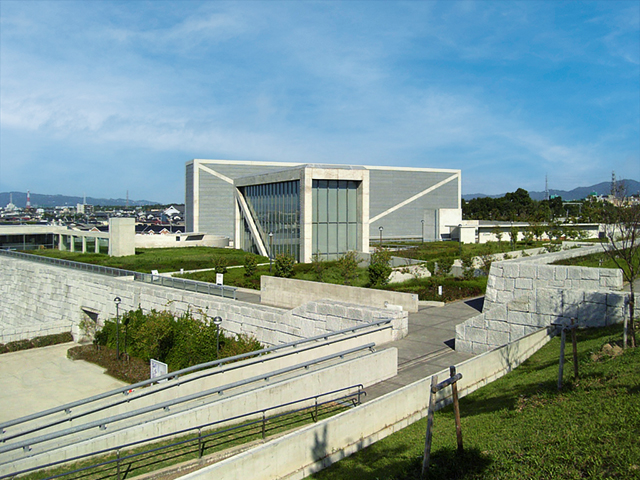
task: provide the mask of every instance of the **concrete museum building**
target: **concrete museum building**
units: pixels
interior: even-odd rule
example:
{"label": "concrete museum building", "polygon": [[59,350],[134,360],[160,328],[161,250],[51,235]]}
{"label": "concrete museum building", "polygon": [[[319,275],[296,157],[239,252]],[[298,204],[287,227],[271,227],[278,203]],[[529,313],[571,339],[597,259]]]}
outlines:
{"label": "concrete museum building", "polygon": [[325,259],[334,259],[348,251],[368,252],[370,243],[380,238],[438,240],[449,238],[450,228],[461,223],[461,170],[446,169],[370,166],[324,165],[297,163],[193,159],[186,164],[186,193],[185,224],[186,231],[229,236],[234,247],[267,256],[288,253],[301,262],[310,262],[316,253]]}

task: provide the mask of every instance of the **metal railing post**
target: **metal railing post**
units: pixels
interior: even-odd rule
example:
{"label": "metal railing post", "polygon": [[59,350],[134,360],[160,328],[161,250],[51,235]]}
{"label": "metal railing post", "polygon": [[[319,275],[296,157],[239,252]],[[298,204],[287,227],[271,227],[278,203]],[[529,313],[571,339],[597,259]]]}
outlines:
{"label": "metal railing post", "polygon": [[117,459],[116,463],[117,467],[117,471],[116,480],[120,480],[120,452],[119,448],[116,452],[116,459]]}
{"label": "metal railing post", "polygon": [[263,441],[266,437],[266,413],[263,409],[262,414],[262,435]]}
{"label": "metal railing post", "polygon": [[203,454],[203,448],[201,432],[201,428],[198,428],[198,458],[202,458]]}

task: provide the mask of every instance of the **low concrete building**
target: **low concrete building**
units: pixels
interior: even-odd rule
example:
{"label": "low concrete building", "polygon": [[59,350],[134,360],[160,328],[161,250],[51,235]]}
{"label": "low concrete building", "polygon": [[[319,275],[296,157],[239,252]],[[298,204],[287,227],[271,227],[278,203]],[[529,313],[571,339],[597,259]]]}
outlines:
{"label": "low concrete building", "polygon": [[286,252],[302,262],[310,262],[315,253],[329,260],[351,250],[368,252],[370,243],[378,239],[422,239],[428,241],[447,239],[450,233],[447,225],[461,222],[461,171],[448,169],[335,165],[316,165],[299,163],[261,162],[195,159],[186,163],[186,229],[231,237],[234,247],[268,256]]}
{"label": "low concrete building", "polygon": [[[524,239],[526,234],[532,227],[532,223],[522,222],[500,222],[477,220],[464,220],[457,224],[451,224],[447,225],[450,231],[450,235],[451,239],[465,243],[482,243],[493,242],[501,240],[507,242],[511,240],[511,234],[512,228],[517,230],[517,240],[520,241]],[[566,231],[574,231],[576,236],[579,235],[584,239],[589,239],[598,238],[601,229],[599,224],[595,223],[568,223],[559,225]],[[540,239],[549,240],[548,234],[543,233]],[[500,238],[497,237],[499,232]]]}

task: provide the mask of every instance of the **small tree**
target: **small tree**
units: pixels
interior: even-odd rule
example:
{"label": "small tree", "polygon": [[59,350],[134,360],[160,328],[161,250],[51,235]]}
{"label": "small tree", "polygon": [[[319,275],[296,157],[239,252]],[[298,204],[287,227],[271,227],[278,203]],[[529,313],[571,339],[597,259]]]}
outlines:
{"label": "small tree", "polygon": [[256,273],[257,269],[257,256],[253,254],[247,254],[244,259],[244,265],[245,271],[244,273],[245,277],[251,277]]}
{"label": "small tree", "polygon": [[343,280],[343,285],[352,285],[353,281],[357,276],[357,266],[358,268],[357,252],[353,251],[348,251],[339,258],[337,262],[337,265]]}
{"label": "small tree", "polygon": [[220,255],[217,255],[213,256],[212,261],[215,271],[216,274],[223,274],[227,273],[228,260],[224,257]]}
{"label": "small tree", "polygon": [[474,264],[474,260],[473,256],[469,254],[466,254],[461,257],[462,267],[462,274],[464,279],[467,280],[473,278],[475,271]]}
{"label": "small tree", "polygon": [[509,231],[511,247],[512,251],[516,249],[519,233],[519,227],[515,226],[511,226]]}
{"label": "small tree", "polygon": [[454,259],[450,257],[444,257],[440,259],[439,259],[437,263],[437,271],[438,275],[445,276],[449,275],[450,272],[453,265]]}
{"label": "small tree", "polygon": [[391,256],[391,252],[380,247],[377,247],[371,257],[368,269],[369,283],[371,287],[383,286],[387,284],[392,271],[390,266]]}
{"label": "small tree", "polygon": [[275,265],[274,263],[275,275],[276,277],[291,278],[293,274],[293,268],[295,263],[295,259],[291,255],[287,254],[277,254],[275,258]]}
{"label": "small tree", "polygon": [[494,227],[491,232],[497,239],[499,245],[501,245],[502,235],[503,237],[503,232],[500,227]]}
{"label": "small tree", "polygon": [[312,268],[315,275],[317,281],[322,282],[324,281],[325,274],[327,269],[327,263],[321,256],[319,252],[316,252],[312,257]]}
{"label": "small tree", "polygon": [[625,317],[623,348],[626,348],[629,333],[632,348],[636,346],[634,318],[635,298],[634,282],[638,278],[640,271],[640,205],[623,206],[621,201],[616,207],[608,212],[605,233],[608,243],[603,245],[605,252],[622,271],[625,279],[630,284],[629,311],[628,325]]}

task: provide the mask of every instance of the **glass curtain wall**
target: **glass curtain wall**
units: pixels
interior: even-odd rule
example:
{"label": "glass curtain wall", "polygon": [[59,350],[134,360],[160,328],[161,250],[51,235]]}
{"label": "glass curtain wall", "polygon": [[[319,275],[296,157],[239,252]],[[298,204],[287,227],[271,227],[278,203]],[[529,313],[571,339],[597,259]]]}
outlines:
{"label": "glass curtain wall", "polygon": [[[243,194],[262,240],[266,248],[274,257],[278,254],[288,254],[294,257],[296,261],[300,261],[300,203],[299,180],[282,182],[247,186],[240,188]],[[245,250],[257,252],[246,220],[243,216],[244,233],[241,244]],[[270,233],[274,234],[271,238]]]}
{"label": "glass curtain wall", "polygon": [[312,230],[312,242],[313,254],[318,255],[322,258],[332,260],[337,258],[348,251],[357,250],[358,240],[358,229],[359,207],[357,199],[359,181],[341,180],[313,180],[312,187],[312,203],[313,207]]}

